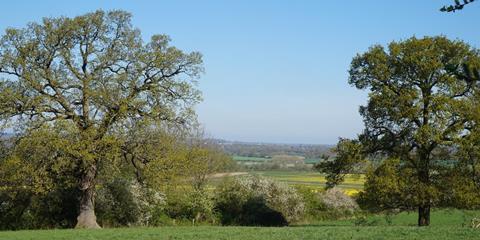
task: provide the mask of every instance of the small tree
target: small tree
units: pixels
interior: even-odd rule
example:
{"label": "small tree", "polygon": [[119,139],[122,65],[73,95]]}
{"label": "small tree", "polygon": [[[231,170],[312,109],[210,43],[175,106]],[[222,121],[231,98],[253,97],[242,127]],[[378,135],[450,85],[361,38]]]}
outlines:
{"label": "small tree", "polygon": [[99,11],[72,18],[44,18],[41,23],[30,23],[27,27],[20,29],[9,28],[0,41],[0,78],[0,119],[12,120],[19,126],[36,127],[61,121],[65,121],[75,127],[77,132],[76,146],[82,146],[70,160],[78,167],[78,187],[81,191],[77,228],[97,228],[94,206],[95,186],[102,160],[99,147],[105,145],[105,140],[114,129],[125,127],[123,123],[138,119],[151,119],[169,122],[184,123],[192,114],[191,106],[200,100],[199,92],[193,87],[192,82],[202,70],[200,53],[194,52],[188,54],[168,45],[170,40],[166,35],[154,35],[147,44],[142,40],[139,30],[132,27],[130,14],[122,11],[114,11],[108,12]]}
{"label": "small tree", "polygon": [[188,165],[188,169],[186,171],[187,177],[191,179],[191,184],[194,189],[198,191],[204,191],[204,188],[212,174],[218,173],[230,170],[236,165],[233,159],[220,149],[218,145],[211,141],[211,139],[206,138],[203,132],[197,130],[189,140],[186,161]]}

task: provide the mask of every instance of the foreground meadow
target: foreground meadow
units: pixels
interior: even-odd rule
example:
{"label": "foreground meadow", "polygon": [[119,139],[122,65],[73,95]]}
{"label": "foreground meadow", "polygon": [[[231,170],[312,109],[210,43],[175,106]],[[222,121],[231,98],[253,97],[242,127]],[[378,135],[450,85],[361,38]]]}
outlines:
{"label": "foreground meadow", "polygon": [[187,240],[208,239],[228,239],[235,240],[246,239],[250,240],[257,239],[267,240],[318,239],[418,239],[426,240],[431,239],[439,240],[448,239],[479,239],[480,229],[473,229],[469,227],[470,219],[480,216],[480,211],[440,210],[432,212],[432,227],[414,227],[417,215],[413,213],[402,213],[389,218],[380,215],[367,217],[362,226],[357,226],[359,221],[353,220],[328,221],[288,227],[232,227],[210,226],[174,226],[151,228],[125,228],[94,230],[32,230],[0,232],[0,240],[74,240],[78,239],[85,240],[125,240],[129,239],[144,240],[181,239]]}
{"label": "foreground meadow", "polygon": [[87,239],[92,240],[100,239],[105,240],[125,240],[129,239],[144,240],[177,239],[193,240],[204,239],[236,239],[241,240],[246,239],[251,240],[256,239],[271,240],[316,239],[420,239],[424,240],[433,239],[437,240],[446,239],[479,239],[480,234],[480,230],[468,228],[454,227],[428,227],[422,228],[410,226],[396,226],[392,227],[378,226],[367,227],[341,226],[329,226],[315,227],[311,226],[299,227],[268,228],[264,227],[205,227],[171,227],[149,228],[130,228],[114,229],[92,230],[44,230],[9,232],[0,232],[0,239],[5,240],[61,240],[69,239],[74,240],[79,239],[83,240]]}

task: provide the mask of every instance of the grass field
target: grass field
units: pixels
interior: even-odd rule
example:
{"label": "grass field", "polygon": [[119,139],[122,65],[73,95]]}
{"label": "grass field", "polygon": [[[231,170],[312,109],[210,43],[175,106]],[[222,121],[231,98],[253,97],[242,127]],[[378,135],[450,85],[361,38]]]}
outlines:
{"label": "grass field", "polygon": [[[471,218],[480,218],[480,210],[468,210],[446,209],[434,209],[431,215],[431,227],[463,228],[470,226]],[[384,215],[369,215],[363,225],[368,226],[402,227],[412,226],[412,227],[416,226],[418,216],[416,212],[401,212],[403,213],[388,216]],[[325,221],[314,223],[309,223],[308,226],[355,226],[359,221],[355,219],[344,219],[346,220]]]}
{"label": "grass field", "polygon": [[278,228],[256,227],[181,226],[152,228],[132,228],[89,230],[45,230],[6,232],[0,232],[0,240],[64,240],[68,239],[91,240],[101,239],[108,240],[121,240],[134,239],[138,240],[175,239],[195,240],[200,239],[222,239],[241,240],[245,239],[252,240],[256,239],[269,240],[318,239],[418,239],[426,240],[431,239],[439,240],[448,239],[480,239],[480,230],[468,228],[469,221],[472,217],[480,216],[480,211],[439,210],[432,212],[432,226],[421,228],[415,227],[416,213],[403,213],[392,217],[392,221],[387,221],[384,216],[371,216],[367,218],[367,223],[375,226],[355,226],[355,220],[347,220],[320,222],[313,224]]}
{"label": "grass field", "polygon": [[67,239],[76,240],[167,240],[175,239],[178,240],[200,240],[207,239],[212,240],[216,239],[235,240],[284,240],[307,239],[337,239],[341,240],[352,239],[374,239],[378,240],[413,239],[429,240],[466,239],[479,239],[480,231],[468,228],[436,227],[421,228],[415,227],[344,227],[327,226],[323,227],[293,227],[275,228],[243,227],[172,227],[150,228],[134,228],[91,230],[54,230],[32,231],[4,232],[0,232],[0,239],[5,240],[63,240]]}
{"label": "grass field", "polygon": [[20,231],[8,231],[0,232],[0,240],[98,240],[125,240],[129,239],[144,240],[182,239],[187,240],[210,239],[253,240],[257,239],[268,240],[321,239],[412,239],[433,240],[454,239],[480,239],[480,229],[473,229],[468,227],[471,218],[480,216],[480,211],[437,210],[432,213],[432,226],[420,228],[414,226],[417,218],[416,213],[404,213],[393,216],[389,222],[385,216],[371,216],[367,218],[366,223],[371,226],[355,226],[355,220],[326,221],[312,224],[278,228],[258,227],[231,227],[209,226],[180,226],[149,228],[128,228],[93,230],[42,230]]}
{"label": "grass field", "polygon": [[256,157],[252,157],[242,156],[234,155],[232,157],[234,161],[245,162],[263,162],[272,160],[270,158]]}
{"label": "grass field", "polygon": [[[256,163],[261,163],[265,162],[270,161],[275,158],[276,156],[268,157],[270,158],[264,157],[249,157],[245,156],[233,155],[232,158],[235,161],[237,161],[241,163],[251,162]],[[322,160],[318,158],[309,158],[307,159],[303,159],[304,163],[307,164],[315,164]],[[298,158],[302,159],[304,157],[298,156],[289,156],[293,159]],[[285,155],[280,155],[282,156],[285,157]],[[277,157],[280,156],[278,154]]]}
{"label": "grass field", "polygon": [[[431,216],[431,227],[416,228],[417,214],[414,212],[406,212],[388,217],[384,215],[370,215],[363,220],[353,219],[311,222],[304,224],[300,223],[289,227],[233,227],[211,226],[172,226],[145,228],[127,228],[92,230],[43,230],[9,231],[0,232],[0,240],[109,240],[125,240],[129,239],[142,240],[168,240],[173,239],[182,240],[200,240],[205,239],[254,240],[258,239],[267,240],[325,239],[337,239],[341,240],[352,239],[383,239],[387,240],[406,239],[436,240],[459,239],[480,239],[480,229],[473,229],[469,227],[471,219],[480,217],[480,211],[434,210]],[[312,172],[272,171],[254,172],[254,173],[294,185],[302,185],[314,188],[323,188],[325,180],[320,174]],[[358,190],[362,188],[363,176],[350,175],[346,177],[346,182],[341,187],[347,190],[351,189]]]}

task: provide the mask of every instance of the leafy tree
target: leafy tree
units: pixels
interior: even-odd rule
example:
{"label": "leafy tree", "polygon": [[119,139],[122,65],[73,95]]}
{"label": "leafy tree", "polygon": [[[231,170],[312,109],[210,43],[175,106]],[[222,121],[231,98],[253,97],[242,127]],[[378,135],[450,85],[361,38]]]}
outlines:
{"label": "leafy tree", "polygon": [[407,183],[416,187],[406,189],[414,198],[414,203],[418,209],[418,226],[429,225],[431,208],[440,193],[436,184],[441,177],[438,170],[444,166],[444,162],[439,160],[443,149],[454,145],[456,141],[467,133],[471,122],[468,116],[476,107],[471,97],[476,85],[475,81],[458,77],[462,75],[472,75],[467,72],[480,66],[479,52],[460,40],[453,41],[443,37],[427,37],[420,39],[414,37],[403,41],[390,43],[387,49],[378,45],[373,46],[365,53],[357,55],[351,62],[349,83],[359,89],[369,89],[369,100],[367,105],[359,108],[364,120],[365,129],[359,137],[366,153],[377,154],[400,159],[402,167],[414,172],[401,177],[407,177]]}
{"label": "leafy tree", "polygon": [[346,139],[341,138],[337,144],[335,148],[331,149],[335,156],[333,159],[329,159],[329,157],[325,157],[325,161],[321,161],[313,167],[320,172],[326,174],[326,188],[329,189],[334,187],[340,183],[344,181],[345,175],[353,172],[361,163],[365,162],[363,156],[362,146],[358,140],[354,140]]}
{"label": "leafy tree", "polygon": [[75,218],[77,214],[78,196],[79,190],[75,186],[75,166],[69,161],[64,161],[70,158],[70,154],[75,152],[75,147],[68,144],[72,136],[60,124],[53,128],[42,127],[18,138],[10,138],[9,152],[0,163],[0,194],[1,201],[0,214],[0,228],[5,229],[34,228],[61,227],[71,227],[75,225]]}
{"label": "leafy tree", "polygon": [[145,119],[182,124],[186,123],[194,115],[191,106],[200,100],[200,94],[192,84],[202,71],[201,55],[197,52],[187,53],[169,45],[170,39],[164,35],[153,35],[147,44],[141,38],[140,31],[131,25],[131,14],[121,11],[108,12],[99,11],[72,18],[44,18],[41,23],[31,23],[21,29],[8,28],[0,41],[0,119],[12,122],[20,129],[27,130],[63,121],[76,130],[75,153],[68,158],[62,159],[76,166],[77,186],[80,191],[79,213],[76,228],[98,228],[94,208],[95,187],[101,168],[105,166],[102,152],[110,151],[112,132],[128,125],[127,123],[136,119]]}
{"label": "leafy tree", "polygon": [[410,181],[412,171],[409,170],[411,169],[403,168],[399,159],[385,159],[378,167],[371,166],[367,172],[366,177],[366,181],[364,185],[364,190],[359,193],[358,201],[361,207],[372,212],[377,212],[387,210],[412,210],[416,207],[411,198],[410,191],[407,187],[415,187]]}
{"label": "leafy tree", "polygon": [[121,151],[123,165],[126,170],[126,175],[133,172],[136,180],[142,185],[160,190],[161,186],[165,183],[175,181],[180,175],[184,176],[186,171],[185,169],[188,165],[186,157],[187,151],[185,143],[183,142],[184,136],[184,132],[176,133],[168,132],[165,127],[157,124],[152,124],[148,122],[140,121],[130,125],[126,131],[117,133],[122,140]]}
{"label": "leafy tree", "polygon": [[187,158],[188,166],[186,173],[191,180],[192,187],[197,191],[204,191],[204,188],[212,174],[219,173],[231,170],[235,167],[235,163],[233,159],[224,152],[220,150],[219,146],[209,139],[206,138],[203,132],[197,130],[197,132],[193,133],[188,142]]}

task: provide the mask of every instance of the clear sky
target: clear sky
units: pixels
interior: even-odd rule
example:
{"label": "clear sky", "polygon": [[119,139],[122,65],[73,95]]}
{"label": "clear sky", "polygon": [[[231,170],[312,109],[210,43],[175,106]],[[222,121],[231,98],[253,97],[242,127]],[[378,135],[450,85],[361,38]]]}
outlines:
{"label": "clear sky", "polygon": [[204,101],[196,107],[199,119],[210,135],[219,138],[244,141],[292,143],[335,143],[338,137],[353,137],[362,130],[362,121],[358,113],[358,106],[366,102],[366,93],[357,90],[347,84],[349,63],[354,55],[367,49],[373,44],[382,44],[415,36],[436,35],[442,34],[454,39],[462,39],[476,47],[480,46],[480,2],[473,2],[462,11],[454,13],[442,13],[437,9],[446,4],[451,4],[453,0],[388,0],[296,1],[291,0],[213,1],[204,0],[180,1],[96,1],[92,0],[76,1],[31,1],[14,0],[2,2],[0,12],[0,30],[9,27],[22,27],[30,21],[38,21],[45,16],[73,16],[100,9],[121,9],[133,13],[133,24],[141,30],[145,39],[159,33],[171,35],[175,46],[187,51],[200,51],[204,56],[206,72],[199,81],[199,88],[203,91]]}

